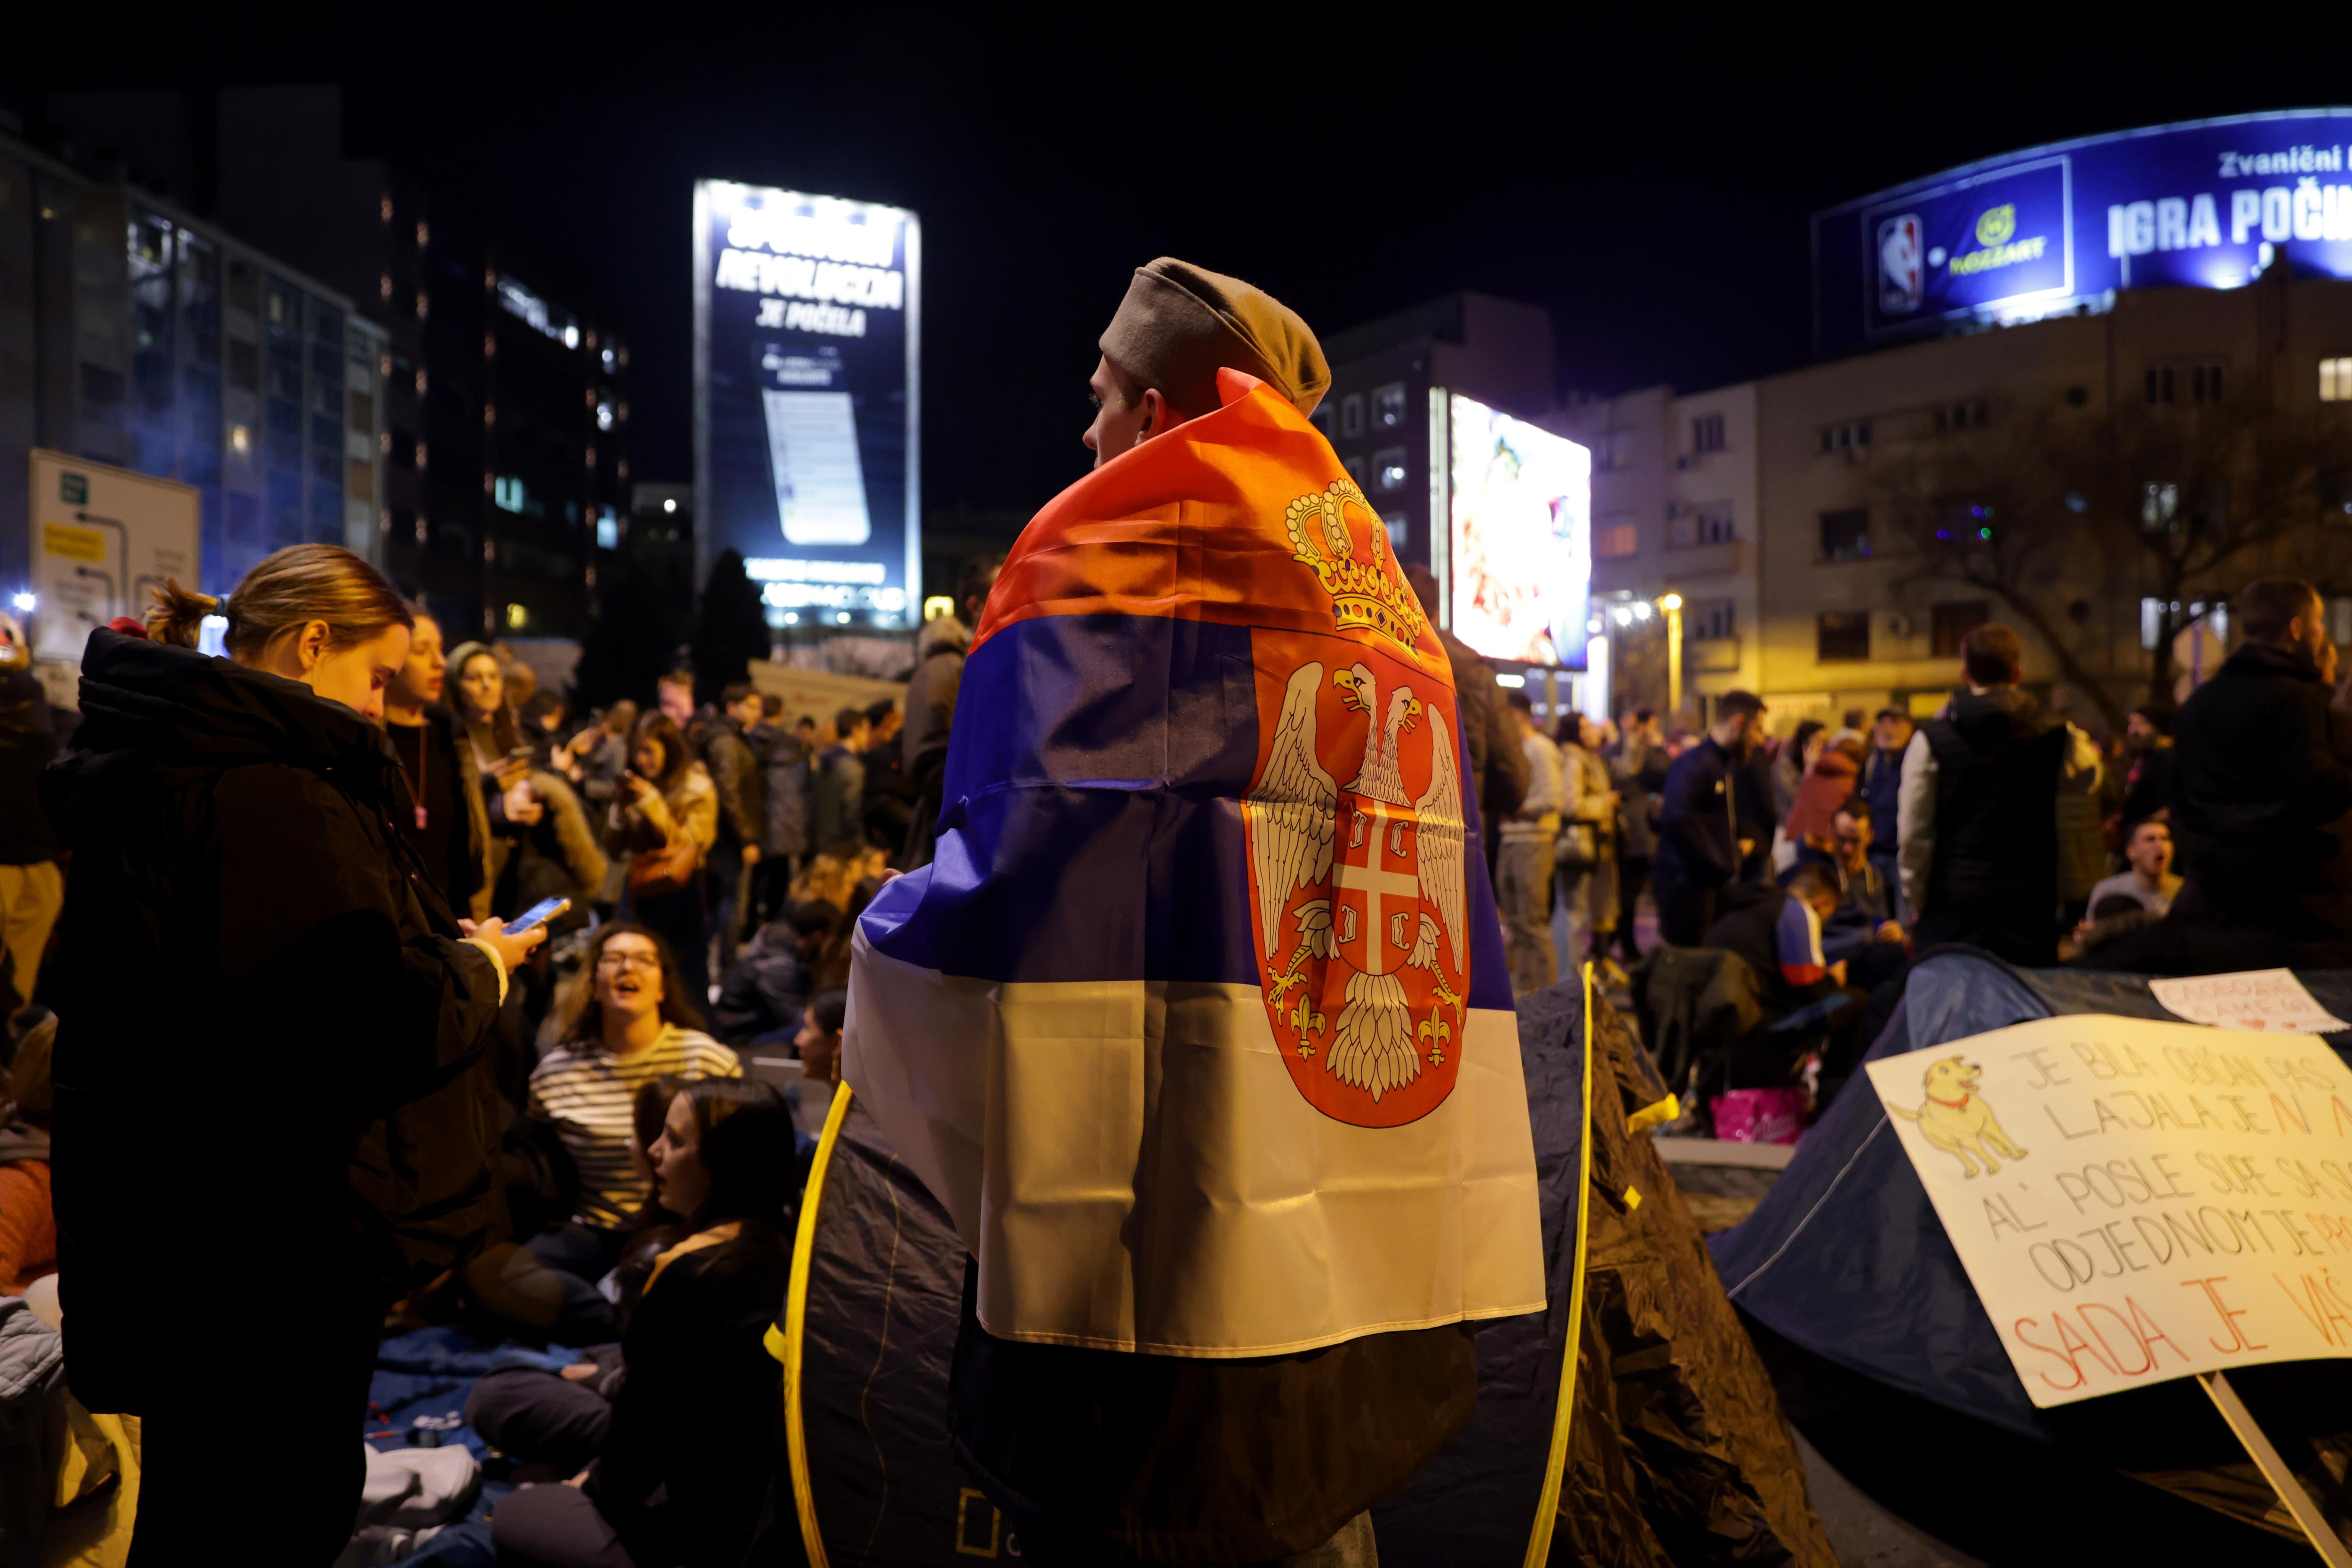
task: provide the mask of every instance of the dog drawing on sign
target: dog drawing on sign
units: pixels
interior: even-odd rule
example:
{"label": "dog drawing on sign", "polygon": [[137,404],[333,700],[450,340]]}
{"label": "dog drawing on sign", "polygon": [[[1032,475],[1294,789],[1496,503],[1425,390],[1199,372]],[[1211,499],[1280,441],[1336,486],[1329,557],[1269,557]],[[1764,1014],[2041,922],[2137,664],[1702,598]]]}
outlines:
{"label": "dog drawing on sign", "polygon": [[1999,1124],[1991,1107],[1977,1093],[1980,1069],[1956,1056],[1933,1062],[1923,1076],[1927,1099],[1916,1112],[1889,1104],[1890,1112],[1916,1123],[1929,1144],[1958,1158],[1968,1177],[1978,1176],[1979,1161],[1986,1175],[1996,1173],[2000,1167],[1994,1154],[2011,1160],[2022,1159],[2028,1151],[2015,1145]]}

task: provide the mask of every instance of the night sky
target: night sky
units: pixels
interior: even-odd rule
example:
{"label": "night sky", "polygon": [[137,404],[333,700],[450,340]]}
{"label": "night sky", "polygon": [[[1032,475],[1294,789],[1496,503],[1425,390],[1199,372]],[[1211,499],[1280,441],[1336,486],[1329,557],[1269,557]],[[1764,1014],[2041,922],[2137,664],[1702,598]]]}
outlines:
{"label": "night sky", "polygon": [[348,152],[385,155],[560,267],[588,312],[617,321],[634,345],[635,476],[689,476],[689,183],[703,174],[910,205],[923,219],[926,507],[1033,509],[1084,467],[1085,384],[1099,332],[1135,265],[1165,252],[1260,282],[1327,333],[1461,287],[1543,303],[1553,311],[1563,385],[1602,393],[1663,382],[1691,391],[1802,363],[1810,353],[1807,217],[1815,209],[1958,162],[2067,136],[2214,114],[2337,101],[2332,50],[2293,48],[2256,27],[2238,52],[2207,27],[2193,41],[2132,23],[2137,37],[1953,26],[1948,36],[1892,31],[1882,11],[1839,20],[1717,19],[1709,7],[1653,7],[1639,26],[1584,19],[1539,26],[1468,6],[1320,8],[1337,26],[1263,21],[1273,8],[1097,7],[1053,26],[997,25],[971,10],[934,22],[901,7],[772,7],[725,15],[676,5],[537,13],[486,5],[467,9],[352,8],[340,19],[286,10],[224,33],[213,7],[180,7],[93,37],[14,38],[0,65],[0,102],[29,114],[48,89],[339,80],[346,89]]}

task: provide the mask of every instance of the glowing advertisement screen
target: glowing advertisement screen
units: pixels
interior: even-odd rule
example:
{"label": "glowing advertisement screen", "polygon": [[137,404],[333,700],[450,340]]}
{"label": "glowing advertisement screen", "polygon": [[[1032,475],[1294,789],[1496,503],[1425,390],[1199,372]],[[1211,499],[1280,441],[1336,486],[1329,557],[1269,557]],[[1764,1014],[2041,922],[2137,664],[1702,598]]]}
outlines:
{"label": "glowing advertisement screen", "polygon": [[1580,670],[1585,668],[1591,574],[1591,455],[1587,448],[1456,393],[1448,398],[1450,511],[1447,565],[1450,629],[1483,655]]}
{"label": "glowing advertisement screen", "polygon": [[760,588],[772,624],[911,628],[919,580],[919,223],[906,209],[707,180],[695,186],[697,537],[702,571],[721,549],[736,549]]}
{"label": "glowing advertisement screen", "polygon": [[1817,214],[1813,222],[1816,349],[1830,356],[1945,330],[1956,324],[2010,323],[2108,306],[2116,290],[2139,286],[2237,288],[2280,258],[2302,274],[2352,279],[2352,109],[2270,112],[2115,132],[2011,153],[1920,179]]}

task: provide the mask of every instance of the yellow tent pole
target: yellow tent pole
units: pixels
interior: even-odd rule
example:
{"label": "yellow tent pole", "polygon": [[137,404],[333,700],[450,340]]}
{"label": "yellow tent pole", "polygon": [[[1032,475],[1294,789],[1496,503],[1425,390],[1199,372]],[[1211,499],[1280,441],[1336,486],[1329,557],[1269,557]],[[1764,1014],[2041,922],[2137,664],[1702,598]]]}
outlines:
{"label": "yellow tent pole", "polygon": [[1594,1040],[1592,1022],[1594,968],[1589,962],[1582,970],[1584,1034],[1575,1242],[1570,1309],[1553,1432],[1537,1513],[1525,1558],[1525,1568],[1543,1568],[1549,1558],[1566,1464],[1581,1339],[1591,1161],[1591,1140],[1593,1124],[1591,1106]]}
{"label": "yellow tent pole", "polygon": [[811,1493],[807,1449],[803,1419],[802,1398],[803,1331],[819,1204],[824,1177],[852,1094],[845,1082],[837,1085],[812,1164],[799,1218],[782,1334],[771,1329],[767,1347],[782,1364],[782,1386],[789,1470],[809,1568],[828,1568]]}

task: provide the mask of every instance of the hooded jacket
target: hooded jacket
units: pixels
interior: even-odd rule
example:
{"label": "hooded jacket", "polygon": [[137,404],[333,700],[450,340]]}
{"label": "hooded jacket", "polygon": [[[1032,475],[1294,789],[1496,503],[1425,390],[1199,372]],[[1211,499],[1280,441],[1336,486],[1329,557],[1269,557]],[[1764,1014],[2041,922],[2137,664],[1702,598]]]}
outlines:
{"label": "hooded jacket", "polygon": [[[181,648],[96,631],[85,651],[76,747],[44,776],[44,801],[75,858],[56,958],[55,1185],[65,1303],[76,1319],[70,1380],[90,1408],[138,1413],[184,1390],[185,1345],[247,1324],[250,1299],[309,1301],[305,1324],[365,1319],[417,1273],[445,1265],[478,1238],[496,1211],[483,1081],[472,1069],[492,1035],[505,982],[488,945],[461,940],[425,872],[390,821],[400,790],[394,759],[372,724],[297,683]],[[196,1223],[184,1197],[188,1165],[205,1129],[233,1129],[258,1153],[242,1195],[254,1226],[239,1292],[191,1289],[217,1265],[218,1226]]]}

